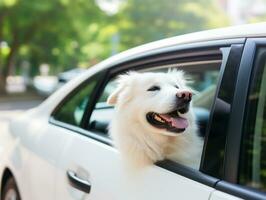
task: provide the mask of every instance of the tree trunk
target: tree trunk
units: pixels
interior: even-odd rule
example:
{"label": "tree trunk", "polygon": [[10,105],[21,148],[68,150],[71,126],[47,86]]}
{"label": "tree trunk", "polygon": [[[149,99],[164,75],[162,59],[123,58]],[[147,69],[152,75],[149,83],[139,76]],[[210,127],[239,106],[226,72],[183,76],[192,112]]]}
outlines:
{"label": "tree trunk", "polygon": [[1,74],[0,77],[0,98],[1,96],[6,94],[6,92],[5,88],[6,84],[5,80]]}
{"label": "tree trunk", "polygon": [[1,72],[2,72],[3,58],[2,52],[1,43],[3,40],[3,25],[4,15],[2,14],[0,14],[0,81],[1,81],[1,77],[2,73]]}
{"label": "tree trunk", "polygon": [[[0,44],[1,46],[1,42],[5,41],[4,40],[3,34],[4,20],[8,12],[7,11],[2,9],[1,11],[0,9]],[[0,75],[1,77],[1,74],[3,66],[4,61],[3,60],[2,50],[0,46]]]}
{"label": "tree trunk", "polygon": [[2,73],[0,75],[0,94],[4,92],[5,92],[6,80],[7,76],[11,74],[13,67],[14,69],[15,56],[19,47],[19,43],[18,36],[15,32],[13,35],[13,42],[10,47],[10,51],[2,68]]}
{"label": "tree trunk", "polygon": [[11,46],[10,52],[7,58],[4,70],[4,73],[3,73],[6,78],[9,74],[10,76],[13,68],[14,68],[15,56],[17,52],[19,45],[19,43],[15,41],[14,42]]}
{"label": "tree trunk", "polygon": [[[4,65],[4,59],[2,53],[2,48],[0,47],[0,95],[1,95],[7,92],[5,90],[6,80],[6,76],[5,78],[3,71],[4,73],[4,68],[3,63]],[[0,16],[0,45],[3,40],[3,27],[4,19],[6,14],[7,13],[2,10],[1,9]]]}

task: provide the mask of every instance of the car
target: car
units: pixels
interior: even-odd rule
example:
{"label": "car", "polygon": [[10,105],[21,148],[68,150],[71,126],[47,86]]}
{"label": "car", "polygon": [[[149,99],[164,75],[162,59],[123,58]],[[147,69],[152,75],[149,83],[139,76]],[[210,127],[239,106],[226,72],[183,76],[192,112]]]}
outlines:
{"label": "car", "polygon": [[58,81],[56,76],[35,76],[33,80],[33,86],[37,93],[41,96],[48,97],[50,95],[57,89]]}
{"label": "car", "polygon": [[[66,200],[83,199],[142,200],[147,199],[160,200],[164,199],[213,200],[266,199],[266,64],[266,23],[259,23],[198,32],[161,40],[140,46],[118,54],[92,67],[66,84],[53,94],[39,106],[28,111],[10,123],[9,130],[0,134],[0,164],[1,196],[3,200],[11,199],[34,200]],[[182,69],[191,78],[190,86],[198,91],[194,99],[193,105],[199,128],[199,135],[204,141],[199,169],[193,169],[186,165],[169,160],[161,161],[136,173],[131,173],[124,165],[120,155],[108,134],[108,125],[113,116],[114,108],[105,103],[108,96],[116,86],[116,77],[128,71],[166,71],[175,68]]]}
{"label": "car", "polygon": [[63,85],[80,74],[86,71],[86,69],[80,68],[72,68],[72,69],[59,73],[57,77],[58,81],[58,87],[59,87]]}

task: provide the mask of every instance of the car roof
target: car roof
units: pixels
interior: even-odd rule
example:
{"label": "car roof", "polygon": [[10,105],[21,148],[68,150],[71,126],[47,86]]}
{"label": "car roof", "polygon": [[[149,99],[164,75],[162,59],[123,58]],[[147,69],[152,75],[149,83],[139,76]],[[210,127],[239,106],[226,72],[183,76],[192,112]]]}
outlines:
{"label": "car roof", "polygon": [[178,36],[168,38],[149,43],[132,48],[128,50],[115,55],[105,60],[97,65],[95,66],[103,66],[103,65],[107,67],[111,64],[112,65],[116,64],[119,60],[121,62],[127,59],[127,60],[134,56],[150,51],[179,45],[191,44],[196,43],[217,40],[234,39],[238,38],[255,37],[259,37],[266,36],[266,21],[261,23],[249,24],[220,28],[209,30],[190,33]]}
{"label": "car roof", "polygon": [[174,37],[168,38],[136,47],[120,53],[109,58],[99,63],[94,66],[89,68],[86,72],[75,78],[66,84],[47,99],[41,107],[49,113],[53,108],[52,104],[55,106],[71,91],[81,83],[89,77],[97,72],[115,65],[132,59],[151,51],[174,46],[190,44],[209,41],[231,39],[237,38],[256,37],[261,37],[266,36],[266,22],[261,23],[251,24],[235,26],[225,28],[221,28],[191,33]]}

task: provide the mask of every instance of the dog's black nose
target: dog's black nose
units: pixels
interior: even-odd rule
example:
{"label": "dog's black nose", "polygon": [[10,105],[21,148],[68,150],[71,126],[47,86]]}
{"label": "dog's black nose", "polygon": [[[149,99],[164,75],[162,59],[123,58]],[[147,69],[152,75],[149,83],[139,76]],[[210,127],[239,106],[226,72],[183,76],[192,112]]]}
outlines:
{"label": "dog's black nose", "polygon": [[182,100],[183,102],[187,102],[187,103],[191,101],[192,96],[192,92],[186,90],[184,91],[178,92],[176,95],[178,100]]}
{"label": "dog's black nose", "polygon": [[188,112],[191,99],[192,99],[192,92],[185,90],[181,91],[176,94],[177,99],[176,104],[177,102],[177,108],[179,112],[183,114]]}

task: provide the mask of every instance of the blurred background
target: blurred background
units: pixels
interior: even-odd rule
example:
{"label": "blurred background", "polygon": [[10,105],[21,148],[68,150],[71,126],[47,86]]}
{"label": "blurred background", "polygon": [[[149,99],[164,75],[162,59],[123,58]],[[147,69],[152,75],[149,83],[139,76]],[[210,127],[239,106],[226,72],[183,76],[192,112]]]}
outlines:
{"label": "blurred background", "polygon": [[[138,45],[168,37],[208,29],[240,24],[261,22],[266,20],[266,0],[199,0],[195,1],[179,0],[29,0],[0,0],[0,121],[6,120],[21,110],[27,109],[37,105],[62,85],[91,66],[115,54]],[[9,112],[11,109],[16,112]]]}

